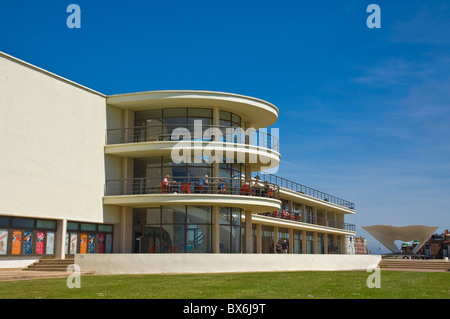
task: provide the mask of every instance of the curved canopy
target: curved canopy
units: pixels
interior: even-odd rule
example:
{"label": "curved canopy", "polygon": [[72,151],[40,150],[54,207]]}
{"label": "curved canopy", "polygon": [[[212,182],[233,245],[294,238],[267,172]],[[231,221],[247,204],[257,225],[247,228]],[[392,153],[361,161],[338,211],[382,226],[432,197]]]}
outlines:
{"label": "curved canopy", "polygon": [[390,225],[376,225],[370,226],[361,227],[372,235],[376,239],[394,253],[400,250],[395,243],[396,240],[407,241],[411,241],[416,240],[420,242],[414,249],[412,253],[416,253],[425,243],[432,234],[436,231],[438,227],[432,227],[420,225],[406,226],[397,227]]}

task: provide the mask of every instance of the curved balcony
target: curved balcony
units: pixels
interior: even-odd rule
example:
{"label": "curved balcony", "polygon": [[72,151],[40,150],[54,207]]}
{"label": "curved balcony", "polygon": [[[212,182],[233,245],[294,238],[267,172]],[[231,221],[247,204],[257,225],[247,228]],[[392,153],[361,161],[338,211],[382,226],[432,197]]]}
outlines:
{"label": "curved balcony", "polygon": [[207,183],[204,182],[204,177],[193,176],[189,177],[184,176],[182,177],[176,177],[174,181],[170,181],[167,185],[161,178],[144,178],[122,179],[110,180],[106,181],[104,204],[136,207],[168,205],[214,205],[232,207],[237,207],[257,213],[280,208],[279,195],[279,189],[277,185],[271,183],[255,182],[254,180],[248,181],[242,179],[224,178],[213,178],[209,177]]}
{"label": "curved balcony", "polygon": [[129,128],[107,129],[107,139],[105,149],[106,154],[135,157],[160,156],[169,156],[173,154],[174,148],[181,148],[185,156],[188,150],[190,155],[195,156],[199,155],[204,156],[215,155],[228,161],[244,163],[264,169],[268,169],[279,165],[280,158],[278,138],[268,133],[264,129],[260,130],[249,129],[245,130],[238,128],[210,125],[199,128],[192,126],[187,128],[176,125],[154,125]]}
{"label": "curved balcony", "polygon": [[292,191],[301,195],[307,196],[311,198],[317,199],[325,203],[331,204],[343,207],[351,211],[355,212],[355,205],[354,203],[340,198],[323,192],[307,186],[301,184],[275,175],[262,173],[263,172],[256,172],[252,174],[257,174],[263,179],[276,184],[283,190],[288,190]]}
{"label": "curved balcony", "polygon": [[260,213],[260,215],[266,216],[278,219],[287,220],[296,222],[322,226],[334,228],[352,232],[356,232],[356,226],[353,224],[343,222],[330,219],[326,219],[321,217],[314,217],[309,215],[302,212],[292,212],[283,210],[274,211],[269,213]]}

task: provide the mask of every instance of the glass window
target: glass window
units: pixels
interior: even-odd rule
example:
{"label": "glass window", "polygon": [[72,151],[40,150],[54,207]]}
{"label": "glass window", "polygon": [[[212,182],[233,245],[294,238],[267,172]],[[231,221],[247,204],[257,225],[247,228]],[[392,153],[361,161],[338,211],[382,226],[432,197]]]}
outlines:
{"label": "glass window", "polygon": [[35,227],[39,228],[54,229],[56,228],[56,221],[48,220],[37,220],[37,226]]}
{"label": "glass window", "polygon": [[162,117],[162,109],[156,109],[158,110],[139,111],[135,112],[135,118],[136,122],[139,121],[145,121],[148,119],[161,119]]}
{"label": "glass window", "polygon": [[161,222],[161,211],[160,207],[157,207],[153,208],[147,208],[143,210],[146,210],[146,216],[145,223],[148,224],[160,224]]}
{"label": "glass window", "polygon": [[212,111],[211,109],[195,108],[189,108],[188,111],[188,115],[189,117],[200,118],[212,118]]}
{"label": "glass window", "polygon": [[77,231],[79,228],[79,223],[73,222],[67,222],[67,230],[72,230]]}
{"label": "glass window", "polygon": [[84,223],[82,223],[81,226],[81,231],[96,231],[96,224]]}
{"label": "glass window", "polygon": [[10,218],[8,217],[0,217],[0,226],[4,226],[8,227],[10,223]]}
{"label": "glass window", "polygon": [[241,209],[237,208],[231,208],[232,210],[232,224],[235,225],[240,225],[241,223]]}
{"label": "glass window", "polygon": [[14,218],[13,221],[13,226],[15,227],[32,228],[34,227],[34,220],[32,219],[18,218]]}
{"label": "glass window", "polygon": [[207,206],[189,206],[187,207],[188,211],[188,221],[186,221],[190,224],[208,224],[212,223],[212,218],[211,207]]}
{"label": "glass window", "polygon": [[186,225],[181,225],[175,224],[173,225],[162,225],[164,235],[165,233],[164,240],[164,252],[169,253],[184,253],[186,249]]}
{"label": "glass window", "polygon": [[225,121],[230,122],[231,120],[231,113],[226,111],[220,111],[220,119],[221,121]]}
{"label": "glass window", "polygon": [[163,112],[163,118],[168,118],[175,117],[186,118],[187,116],[187,109],[185,108],[171,108],[167,109],[164,109]]}
{"label": "glass window", "polygon": [[98,230],[102,232],[112,232],[113,230],[113,226],[111,225],[98,225]]}
{"label": "glass window", "polygon": [[212,252],[211,246],[212,236],[212,225],[188,225],[187,232],[187,242],[186,251],[189,253],[208,253]]}
{"label": "glass window", "polygon": [[162,223],[165,224],[169,224],[186,223],[186,206],[163,206],[162,209]]}
{"label": "glass window", "polygon": [[230,208],[226,207],[220,207],[219,216],[221,225],[228,225],[232,224],[232,217]]}
{"label": "glass window", "polygon": [[232,114],[232,118],[233,126],[236,127],[241,127],[241,119],[238,115]]}

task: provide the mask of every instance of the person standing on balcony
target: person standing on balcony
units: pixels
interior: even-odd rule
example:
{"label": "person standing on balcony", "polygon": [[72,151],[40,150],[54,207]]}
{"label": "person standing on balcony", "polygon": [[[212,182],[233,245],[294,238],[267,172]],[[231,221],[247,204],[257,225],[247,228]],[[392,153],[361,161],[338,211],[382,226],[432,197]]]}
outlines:
{"label": "person standing on balcony", "polygon": [[202,180],[200,184],[201,188],[201,189],[200,193],[204,193],[206,192],[207,194],[208,186],[209,182],[208,175],[205,175],[205,176]]}
{"label": "person standing on balcony", "polygon": [[219,194],[225,194],[226,192],[226,186],[222,177],[219,180],[218,186],[218,190]]}

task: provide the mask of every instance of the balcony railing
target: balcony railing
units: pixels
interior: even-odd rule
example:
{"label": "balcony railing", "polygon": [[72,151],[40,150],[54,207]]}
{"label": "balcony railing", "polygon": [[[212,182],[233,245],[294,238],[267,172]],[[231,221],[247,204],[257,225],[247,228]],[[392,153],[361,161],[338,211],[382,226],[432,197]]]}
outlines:
{"label": "balcony railing", "polygon": [[300,222],[324,226],[341,229],[354,232],[356,231],[356,225],[338,221],[324,218],[320,217],[315,217],[305,213],[301,212],[291,212],[285,211],[279,210],[281,211],[276,211],[268,213],[263,213],[258,215],[262,215],[296,222]]}
{"label": "balcony railing", "polygon": [[318,199],[335,204],[341,206],[354,210],[355,208],[355,204],[346,200],[331,195],[317,190],[289,180],[275,175],[270,174],[258,173],[253,173],[253,175],[259,175],[261,180],[267,180],[268,182],[277,184],[280,187],[288,189]]}
{"label": "balcony railing", "polygon": [[[278,138],[265,132],[265,129],[260,130],[248,129],[246,130],[238,128],[221,126],[207,125],[200,126],[200,130],[192,125],[185,127],[178,125],[165,124],[159,125],[143,126],[130,128],[108,129],[106,142],[108,145],[130,143],[138,143],[158,141],[176,141],[185,140],[208,142],[216,142],[242,144],[248,144],[254,146],[267,148],[279,152],[279,143]],[[177,131],[177,134],[172,134],[175,129],[182,129]]]}
{"label": "balcony railing", "polygon": [[108,180],[106,181],[105,196],[132,195],[157,194],[220,194],[231,195],[254,196],[279,199],[279,186],[272,183],[265,184],[261,182],[257,183],[253,180],[247,180],[232,178],[226,178],[208,177],[205,183],[205,177],[193,176],[184,176],[180,177],[175,177],[173,181],[169,181],[165,183],[164,179],[158,178],[139,178]]}

